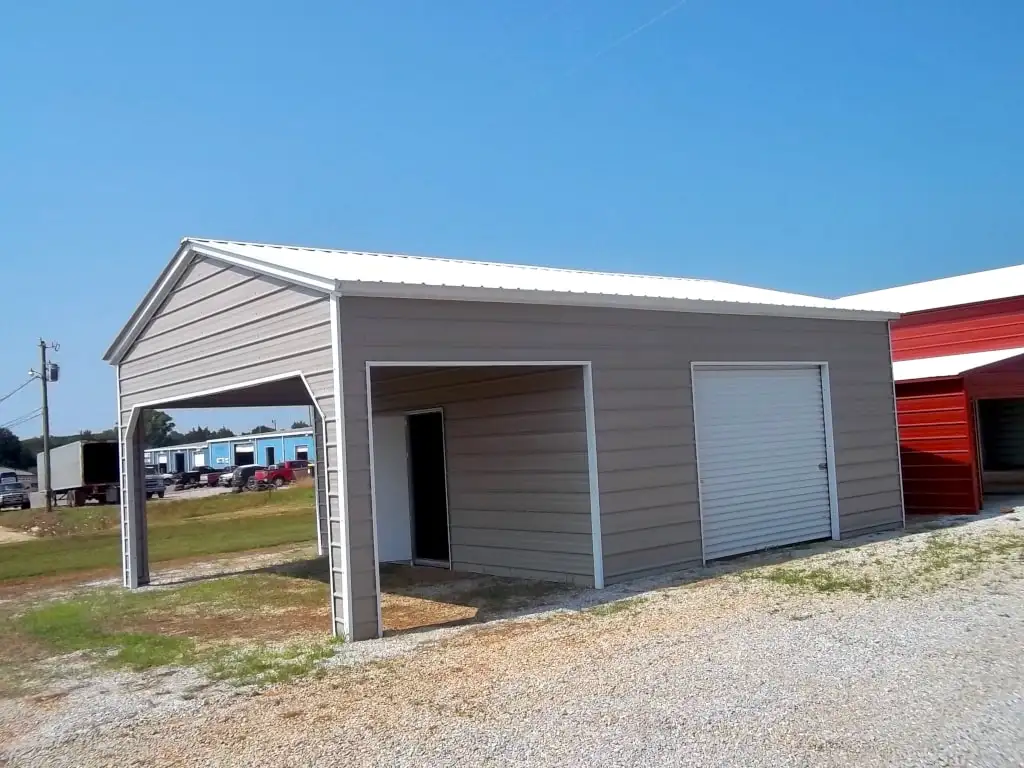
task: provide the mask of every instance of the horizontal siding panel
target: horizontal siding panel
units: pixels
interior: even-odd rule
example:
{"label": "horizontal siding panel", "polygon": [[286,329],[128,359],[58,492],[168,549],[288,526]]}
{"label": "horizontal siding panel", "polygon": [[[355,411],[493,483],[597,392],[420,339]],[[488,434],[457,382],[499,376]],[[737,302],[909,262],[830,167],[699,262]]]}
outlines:
{"label": "horizontal siding panel", "polygon": [[635,490],[685,483],[696,483],[697,477],[696,467],[692,465],[678,465],[666,467],[652,467],[614,471],[606,471],[601,479],[601,490],[610,494],[624,491]]}
{"label": "horizontal siding panel", "polygon": [[457,512],[459,525],[464,527],[489,529],[496,532],[503,531],[545,531],[557,533],[591,534],[591,517],[588,510],[565,509],[561,510],[522,510],[518,509],[497,511],[489,510],[461,509]]}
{"label": "horizontal siding panel", "polygon": [[493,471],[494,467],[492,462],[492,472],[462,472],[460,466],[450,461],[450,490],[453,494],[460,493],[500,493],[505,491],[535,493],[543,493],[555,488],[562,493],[589,494],[589,482],[585,472],[567,473],[554,473]]}
{"label": "horizontal siding panel", "polygon": [[548,531],[523,531],[519,530],[470,528],[461,525],[452,527],[451,536],[452,548],[471,547],[483,547],[501,549],[526,550],[549,553],[557,555],[563,553],[589,555],[592,549],[592,538],[589,532],[584,534]]}
{"label": "horizontal siding panel", "polygon": [[494,566],[576,574],[593,574],[593,557],[589,554],[549,553],[500,548],[460,546],[452,552],[453,559],[468,565],[470,570],[472,565],[490,565]]}
{"label": "horizontal siding panel", "polygon": [[666,542],[695,546],[699,551],[701,531],[699,522],[679,522],[674,524],[621,532],[616,535],[604,538],[604,551],[606,556],[614,556],[628,553],[654,549],[664,546]]}
{"label": "horizontal siding panel", "polygon": [[[602,533],[606,541],[610,541],[615,534],[686,523],[699,525],[699,507],[695,504],[665,506],[642,509],[613,514],[602,514]],[[608,546],[614,546],[610,544],[605,547],[608,552]]]}
{"label": "horizontal siding panel", "polygon": [[665,467],[673,467],[683,472],[695,466],[695,451],[693,445],[677,444],[654,448],[646,447],[637,447],[633,449],[619,450],[600,449],[602,444],[598,443],[598,463],[601,473],[610,473],[625,470],[635,470]]}
{"label": "horizontal siding panel", "polygon": [[643,574],[677,568],[689,567],[700,564],[702,555],[700,541],[674,543],[643,550],[608,556],[605,559],[606,582],[613,583]]}

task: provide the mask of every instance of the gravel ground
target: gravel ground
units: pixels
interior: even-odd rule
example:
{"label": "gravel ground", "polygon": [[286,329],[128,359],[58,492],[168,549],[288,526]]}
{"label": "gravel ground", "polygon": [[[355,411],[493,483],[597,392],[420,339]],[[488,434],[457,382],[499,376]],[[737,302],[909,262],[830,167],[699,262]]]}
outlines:
{"label": "gravel ground", "polygon": [[[62,766],[188,765],[221,766],[512,766],[616,766],[661,765],[737,766],[1019,766],[1024,764],[1024,661],[1019,649],[1024,626],[1024,565],[1018,550],[980,570],[951,574],[947,584],[885,591],[881,598],[848,592],[813,592],[729,573],[782,559],[780,554],[754,558],[709,570],[572,595],[551,612],[473,627],[426,632],[353,645],[341,652],[323,677],[261,691],[208,686],[191,671],[93,678],[33,701],[0,702],[0,764]],[[829,544],[800,551],[797,566],[883,574],[897,585],[913,574],[917,557],[934,532],[900,537],[872,536],[855,549]],[[966,542],[1024,529],[1019,514],[969,523],[951,534]]]}

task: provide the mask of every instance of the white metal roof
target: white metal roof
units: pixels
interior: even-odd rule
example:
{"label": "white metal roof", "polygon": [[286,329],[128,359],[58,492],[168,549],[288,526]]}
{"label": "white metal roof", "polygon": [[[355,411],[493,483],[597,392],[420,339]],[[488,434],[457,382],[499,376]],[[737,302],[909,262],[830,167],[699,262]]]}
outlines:
{"label": "white metal roof", "polygon": [[195,255],[206,256],[308,286],[345,295],[596,306],[735,314],[880,320],[896,316],[892,312],[862,311],[855,303],[842,306],[834,300],[703,279],[598,272],[440,258],[275,245],[192,238],[185,238],[173,259],[104,356],[106,360],[117,362]]}
{"label": "white metal roof", "polygon": [[478,288],[512,292],[525,291],[616,297],[629,297],[734,303],[797,308],[838,309],[835,300],[703,279],[598,272],[442,258],[297,247],[187,238],[197,251],[217,255],[233,255],[338,283],[343,293],[362,284],[394,285],[446,288]]}
{"label": "white metal roof", "polygon": [[1012,266],[901,286],[844,297],[836,301],[839,306],[862,308],[906,313],[975,303],[1024,295],[1024,265]]}
{"label": "white metal roof", "polygon": [[957,376],[979,368],[1013,358],[1024,354],[1024,348],[1009,349],[969,353],[895,362],[893,366],[894,381],[906,381]]}
{"label": "white metal roof", "polygon": [[265,433],[247,434],[221,438],[211,438],[206,444],[225,442],[249,442],[271,438],[291,437],[300,436],[308,436],[312,437],[313,432],[312,427],[308,427]]}

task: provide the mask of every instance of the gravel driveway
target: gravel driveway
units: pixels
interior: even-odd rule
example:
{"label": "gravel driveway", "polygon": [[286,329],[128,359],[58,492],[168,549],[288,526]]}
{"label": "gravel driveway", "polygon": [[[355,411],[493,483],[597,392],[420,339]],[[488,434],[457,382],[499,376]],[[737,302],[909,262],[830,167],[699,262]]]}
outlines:
{"label": "gravel driveway", "polygon": [[[678,576],[620,587],[611,594],[632,599],[579,610],[596,599],[593,592],[574,596],[558,611],[500,623],[352,645],[321,678],[239,695],[211,688],[197,697],[194,678],[186,695],[180,685],[124,676],[104,680],[104,693],[71,694],[26,708],[0,707],[0,739],[11,739],[0,752],[12,765],[469,766],[1020,766],[1024,761],[1024,566],[1019,549],[1008,549],[984,567],[945,571],[946,579],[875,595],[828,587],[812,590],[727,572],[765,563],[761,558],[689,576],[703,579],[681,582]],[[826,545],[803,566],[871,568],[898,583],[937,533],[893,538],[875,537],[851,551]],[[973,541],[995,534],[1020,536],[1024,525],[1013,515],[957,528],[956,540]],[[139,701],[110,713],[110,701],[127,701],[130,694]],[[919,573],[935,574],[933,559]]]}

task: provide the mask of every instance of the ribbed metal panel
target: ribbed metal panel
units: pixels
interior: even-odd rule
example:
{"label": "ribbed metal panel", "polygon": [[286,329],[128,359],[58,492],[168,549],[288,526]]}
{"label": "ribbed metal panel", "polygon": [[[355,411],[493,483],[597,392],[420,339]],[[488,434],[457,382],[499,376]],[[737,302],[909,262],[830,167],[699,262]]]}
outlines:
{"label": "ribbed metal panel", "polygon": [[704,556],[710,559],[832,536],[821,377],[818,367],[802,368],[697,368],[694,377],[694,397]]}

